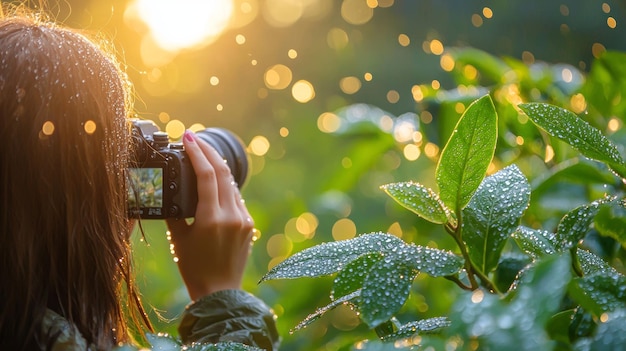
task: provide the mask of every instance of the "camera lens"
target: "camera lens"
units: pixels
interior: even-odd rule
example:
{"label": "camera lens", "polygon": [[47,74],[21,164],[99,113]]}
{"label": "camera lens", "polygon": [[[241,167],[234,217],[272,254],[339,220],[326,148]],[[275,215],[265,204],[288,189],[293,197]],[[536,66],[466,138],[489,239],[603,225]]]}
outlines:
{"label": "camera lens", "polygon": [[222,128],[208,128],[204,130],[196,132],[197,136],[215,148],[218,153],[223,157],[230,169],[235,181],[240,189],[243,186],[248,176],[248,155],[246,152],[244,144],[238,136],[227,130]]}

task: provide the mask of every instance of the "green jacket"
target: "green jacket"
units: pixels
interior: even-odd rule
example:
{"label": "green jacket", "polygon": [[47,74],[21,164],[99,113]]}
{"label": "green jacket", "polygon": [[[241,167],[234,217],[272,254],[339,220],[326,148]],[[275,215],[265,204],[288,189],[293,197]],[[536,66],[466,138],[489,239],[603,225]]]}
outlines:
{"label": "green jacket", "polygon": [[[279,338],[275,324],[275,316],[263,301],[248,293],[240,290],[223,290],[199,299],[188,306],[184,312],[179,327],[180,341],[169,339],[169,345],[180,345],[221,343],[223,345],[233,345],[233,349],[243,349],[230,343],[239,343],[259,348],[265,350],[278,350]],[[94,347],[88,344],[77,329],[63,317],[49,309],[43,319],[40,337],[42,350],[61,351],[95,351]],[[120,347],[120,350],[137,350],[132,346]],[[222,346],[218,350],[227,350],[231,348]],[[153,348],[161,350],[162,346],[157,346],[153,344]],[[158,339],[148,337],[149,341]]]}

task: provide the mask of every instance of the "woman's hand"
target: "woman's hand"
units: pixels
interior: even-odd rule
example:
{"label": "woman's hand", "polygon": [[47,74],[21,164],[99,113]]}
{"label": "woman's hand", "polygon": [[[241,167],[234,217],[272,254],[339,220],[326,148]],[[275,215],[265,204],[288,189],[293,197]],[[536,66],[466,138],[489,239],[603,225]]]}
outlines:
{"label": "woman's hand", "polygon": [[171,233],[171,239],[178,262],[180,272],[192,300],[196,300],[204,296],[220,290],[241,288],[241,283],[245,266],[250,250],[254,227],[253,221],[241,198],[239,190],[228,167],[221,156],[209,144],[198,138],[191,131],[186,131],[182,140],[197,177],[198,203],[193,223],[189,224],[184,220],[167,219],[167,224]]}

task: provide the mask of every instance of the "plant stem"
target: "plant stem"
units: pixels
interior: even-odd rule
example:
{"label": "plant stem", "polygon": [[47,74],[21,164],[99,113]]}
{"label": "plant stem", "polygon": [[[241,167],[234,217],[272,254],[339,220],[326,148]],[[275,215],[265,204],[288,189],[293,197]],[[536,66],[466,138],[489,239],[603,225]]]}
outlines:
{"label": "plant stem", "polygon": [[490,291],[500,295],[501,293],[493,283],[485,274],[478,270],[474,270],[474,272],[479,278],[483,284],[485,288],[486,288]]}
{"label": "plant stem", "polygon": [[452,236],[459,247],[460,250],[465,262],[465,269],[471,285],[469,288],[461,282],[456,282],[460,287],[467,290],[475,290],[479,288],[479,285],[474,276],[478,276],[485,288],[494,293],[501,294],[497,288],[487,276],[473,266],[465,245],[461,237],[461,216],[457,214],[458,222],[456,229],[446,223],[445,227],[446,231]]}
{"label": "plant stem", "polygon": [[466,248],[465,244],[462,240],[461,235],[461,227],[462,229],[461,221],[461,217],[457,214],[457,226],[454,228],[446,223],[445,230],[453,237],[459,248],[464,259],[465,263],[465,268],[470,284],[469,290],[476,290],[479,286],[474,276],[474,270]]}
{"label": "plant stem", "polygon": [[452,276],[445,276],[444,278],[453,282],[458,285],[461,289],[466,290],[473,290],[471,286],[468,286],[463,283],[458,277],[454,276],[450,275]]}

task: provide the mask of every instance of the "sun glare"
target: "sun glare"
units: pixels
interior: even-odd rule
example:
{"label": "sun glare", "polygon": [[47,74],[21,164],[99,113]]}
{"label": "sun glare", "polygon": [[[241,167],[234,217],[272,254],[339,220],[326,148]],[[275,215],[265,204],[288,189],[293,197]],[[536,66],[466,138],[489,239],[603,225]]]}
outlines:
{"label": "sun glare", "polygon": [[207,44],[211,42],[221,34],[228,26],[233,14],[233,0],[179,0],[175,2],[163,0],[136,0],[130,6],[134,7],[134,11],[139,20],[147,26],[151,36],[158,46],[165,50],[173,52],[183,49]]}

